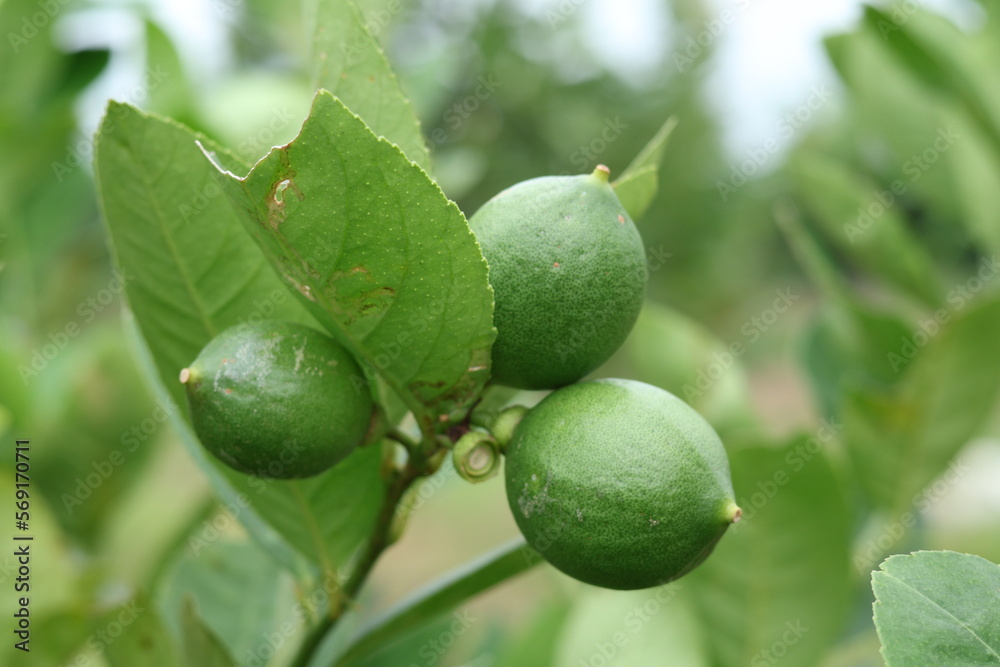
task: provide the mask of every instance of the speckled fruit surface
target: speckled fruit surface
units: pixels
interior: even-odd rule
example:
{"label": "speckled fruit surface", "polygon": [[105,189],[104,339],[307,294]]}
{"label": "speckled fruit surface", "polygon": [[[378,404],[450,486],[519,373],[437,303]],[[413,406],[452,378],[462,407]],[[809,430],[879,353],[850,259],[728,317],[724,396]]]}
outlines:
{"label": "speckled fruit surface", "polygon": [[273,478],[297,478],[317,475],[348,456],[362,441],[370,424],[373,402],[365,384],[351,381],[365,376],[352,356],[329,336],[312,328],[287,322],[265,321],[254,324],[243,324],[223,331],[203,349],[194,362],[180,374],[185,385],[194,428],[204,446],[224,463],[244,473]]}
{"label": "speckled fruit surface", "polygon": [[646,277],[645,254],[640,235],[609,184],[607,168],[600,167],[590,175],[542,177],[522,182],[498,194],[473,215],[469,222],[489,265],[489,279],[495,293],[494,323],[498,333],[493,349],[493,380],[499,384],[526,389],[551,389],[575,382],[604,362],[621,346],[633,326],[643,302]]}
{"label": "speckled fruit surface", "polygon": [[613,589],[639,589],[659,585],[680,577],[702,562],[741,512],[735,504],[727,455],[716,433],[706,421],[680,399],[657,387],[631,380],[607,379],[577,384],[555,391],[529,412],[517,428],[506,453],[506,488],[509,505],[527,542],[560,571],[587,583]]}

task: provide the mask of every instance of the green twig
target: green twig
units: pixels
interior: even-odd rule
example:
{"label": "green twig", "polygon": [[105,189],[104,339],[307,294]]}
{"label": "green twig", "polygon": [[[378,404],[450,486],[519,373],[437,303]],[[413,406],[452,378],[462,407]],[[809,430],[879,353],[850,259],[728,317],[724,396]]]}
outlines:
{"label": "green twig", "polygon": [[349,603],[353,601],[381,554],[389,545],[389,535],[397,505],[408,487],[423,474],[422,460],[411,460],[396,475],[390,484],[383,502],[371,536],[351,575],[333,598],[328,611],[316,626],[312,628],[301,645],[290,667],[306,667],[325,638],[334,628],[346,610]]}

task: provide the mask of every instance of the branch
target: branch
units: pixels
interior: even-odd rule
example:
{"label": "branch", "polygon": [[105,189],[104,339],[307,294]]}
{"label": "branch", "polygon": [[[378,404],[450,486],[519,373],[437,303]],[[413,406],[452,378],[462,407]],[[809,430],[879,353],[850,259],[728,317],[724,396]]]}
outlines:
{"label": "branch", "polygon": [[396,508],[404,493],[415,480],[422,476],[424,470],[413,465],[411,460],[396,475],[388,489],[371,536],[351,575],[334,598],[327,613],[309,633],[301,645],[290,667],[306,667],[324,639],[334,628],[346,610],[349,602],[355,598],[382,552],[389,546],[389,536]]}

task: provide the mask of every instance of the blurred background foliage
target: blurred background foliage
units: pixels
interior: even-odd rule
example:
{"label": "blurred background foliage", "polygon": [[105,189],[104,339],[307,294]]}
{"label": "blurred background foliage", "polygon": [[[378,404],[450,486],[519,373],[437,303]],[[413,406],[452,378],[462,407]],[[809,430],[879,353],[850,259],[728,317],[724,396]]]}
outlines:
{"label": "blurred background foliage", "polygon": [[[662,599],[587,589],[544,567],[512,581],[363,664],[370,665],[597,665],[615,631],[628,638],[607,665],[670,665],[880,665],[870,617],[869,573],[885,555],[920,548],[950,548],[1000,561],[1000,421],[997,417],[1000,216],[1000,7],[994,0],[958,4],[946,16],[909,4],[857,11],[848,29],[822,41],[830,68],[774,119],[771,132],[745,151],[727,146],[720,107],[709,83],[730,22],[719,19],[748,5],[675,0],[639,16],[668,48],[634,68],[614,61],[615,45],[597,50],[581,2],[366,0],[361,5],[370,30],[382,41],[423,122],[440,184],[468,215],[500,189],[537,175],[586,172],[600,161],[619,174],[668,116],[677,115],[655,203],[639,225],[650,254],[650,302],[627,345],[600,374],[626,375],[667,387],[690,402],[717,426],[732,455],[736,492],[749,517],[706,564]],[[0,10],[0,298],[0,434],[32,440],[35,665],[69,664],[78,653],[98,664],[128,664],[124,643],[106,644],[96,633],[140,590],[156,611],[143,617],[148,633],[181,633],[185,597],[193,595],[201,618],[240,661],[254,663],[301,593],[245,535],[182,450],[168,423],[170,407],[151,399],[122,329],[121,279],[113,272],[93,188],[91,135],[108,95],[176,118],[252,160],[293,137],[308,108],[307,38],[297,6],[258,0],[205,0],[182,3],[1,0]],[[471,488],[446,470],[422,487],[409,533],[381,562],[361,606],[365,614],[516,533],[498,481]],[[297,637],[278,637],[276,665],[293,650]],[[12,556],[3,556],[0,573],[6,591],[13,575]],[[786,622],[810,629],[789,643]],[[206,540],[203,554],[192,548],[192,536]],[[5,644],[3,662],[18,659]]]}

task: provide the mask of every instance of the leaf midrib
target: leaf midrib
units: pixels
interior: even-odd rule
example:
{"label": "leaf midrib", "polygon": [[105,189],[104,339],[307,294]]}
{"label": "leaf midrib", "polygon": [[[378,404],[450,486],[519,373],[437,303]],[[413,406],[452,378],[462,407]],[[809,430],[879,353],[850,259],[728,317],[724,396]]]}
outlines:
{"label": "leaf midrib", "polygon": [[304,495],[298,482],[294,480],[290,480],[289,485],[295,501],[300,507],[304,518],[307,531],[314,542],[317,550],[317,555],[324,572],[335,572],[329,554],[321,531],[315,519],[315,517],[307,500]]}
{"label": "leaf midrib", "polygon": [[170,231],[162,212],[160,205],[160,200],[155,194],[154,184],[149,180],[149,175],[145,169],[139,168],[141,163],[137,154],[137,148],[130,140],[126,149],[135,166],[150,202],[157,204],[151,207],[159,230],[184,286],[190,297],[198,316],[209,335],[214,338],[218,332],[217,328],[213,324],[189,274],[186,265],[181,260],[182,256]]}
{"label": "leaf midrib", "polygon": [[952,619],[985,647],[989,653],[1000,661],[1000,654],[984,640],[970,627],[964,622],[948,610],[933,600],[925,594],[907,583],[903,580],[886,572],[885,574],[935,607],[948,617]]}

